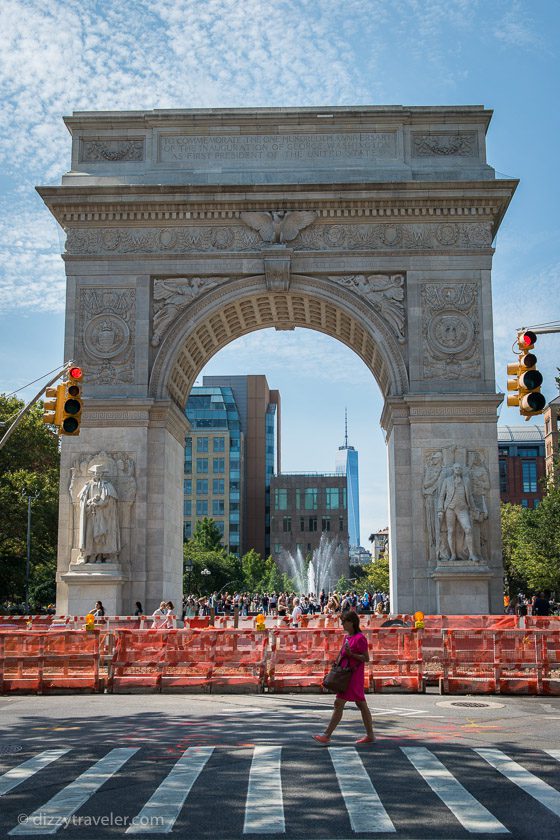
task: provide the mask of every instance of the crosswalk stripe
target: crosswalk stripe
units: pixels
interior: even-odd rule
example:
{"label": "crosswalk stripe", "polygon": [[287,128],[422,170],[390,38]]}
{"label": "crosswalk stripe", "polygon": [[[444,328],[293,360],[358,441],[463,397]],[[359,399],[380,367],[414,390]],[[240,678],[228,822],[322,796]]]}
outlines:
{"label": "crosswalk stripe", "polygon": [[519,764],[511,759],[498,749],[485,749],[481,748],[474,750],[492,766],[508,779],[555,814],[560,817],[560,793],[538,777],[532,774]]}
{"label": "crosswalk stripe", "polygon": [[137,752],[138,748],[121,748],[111,750],[107,755],[83,773],[75,780],[60,791],[46,803],[29,815],[26,821],[15,827],[8,834],[13,835],[37,835],[54,834],[102,785],[122,767],[129,758]]}
{"label": "crosswalk stripe", "polygon": [[462,785],[442,763],[438,758],[425,748],[413,748],[401,747],[402,751],[431,788],[469,833],[509,833],[508,829],[496,818],[469,792]]}
{"label": "crosswalk stripe", "polygon": [[49,764],[69,752],[69,749],[55,749],[44,751],[40,753],[0,776],[0,796],[4,795],[16,787],[41,770]]}
{"label": "crosswalk stripe", "polygon": [[189,747],[174,766],[168,775],[162,782],[125,832],[129,834],[156,833],[167,833],[171,832],[187,797],[193,785],[209,759],[213,752],[214,747]]}
{"label": "crosswalk stripe", "polygon": [[560,750],[552,750],[546,749],[545,752],[553,758],[558,761],[560,761]]}
{"label": "crosswalk stripe", "polygon": [[259,745],[254,747],[253,757],[250,769],[243,834],[262,834],[285,833],[285,825],[282,786],[281,779],[281,757],[282,747],[274,745]]}
{"label": "crosswalk stripe", "polygon": [[354,748],[334,747],[329,747],[329,752],[353,831],[365,833],[396,832],[396,830],[383,805],[359,756]]}

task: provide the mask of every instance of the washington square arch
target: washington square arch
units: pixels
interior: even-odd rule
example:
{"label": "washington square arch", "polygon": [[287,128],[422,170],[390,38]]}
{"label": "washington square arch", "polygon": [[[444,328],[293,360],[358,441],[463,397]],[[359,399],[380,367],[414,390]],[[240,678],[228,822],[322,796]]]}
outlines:
{"label": "washington square arch", "polygon": [[[109,613],[130,613],[137,599],[151,612],[163,598],[180,604],[182,588],[182,495],[187,397],[201,369],[222,347],[253,330],[308,328],[331,336],[354,350],[367,366],[385,398],[381,419],[388,452],[392,611],[398,612],[479,613],[502,611],[503,583],[499,510],[497,411],[501,398],[495,388],[491,291],[492,244],[517,182],[497,179],[485,156],[485,137],[492,113],[481,107],[373,107],[78,112],[65,120],[72,138],[72,163],[60,186],[39,188],[39,193],[67,235],[64,259],[67,277],[65,354],[85,369],[85,406],[80,435],[62,440],[57,611],[81,614],[100,598]],[[112,536],[104,563],[94,563],[95,549],[87,549],[88,501],[102,498]]]}

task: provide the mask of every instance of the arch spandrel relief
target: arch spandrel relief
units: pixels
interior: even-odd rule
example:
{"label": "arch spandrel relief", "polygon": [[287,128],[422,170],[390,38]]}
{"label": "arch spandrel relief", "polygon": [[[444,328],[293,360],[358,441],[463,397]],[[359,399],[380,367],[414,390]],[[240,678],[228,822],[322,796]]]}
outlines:
{"label": "arch spandrel relief", "polygon": [[424,503],[424,515],[426,542],[431,563],[438,566],[453,566],[458,564],[485,565],[489,562],[488,545],[488,507],[487,500],[491,485],[487,466],[488,452],[483,449],[468,449],[458,446],[450,446],[439,449],[424,450],[424,467],[422,491]]}

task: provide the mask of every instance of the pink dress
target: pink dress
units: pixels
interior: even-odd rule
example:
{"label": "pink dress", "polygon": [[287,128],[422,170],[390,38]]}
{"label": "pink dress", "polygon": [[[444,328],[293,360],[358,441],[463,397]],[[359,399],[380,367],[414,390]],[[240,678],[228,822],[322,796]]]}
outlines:
{"label": "pink dress", "polygon": [[[356,702],[365,701],[364,685],[365,675],[365,663],[356,660],[343,655],[341,661],[342,667],[350,667],[353,672],[348,687],[346,691],[337,693],[336,698]],[[368,649],[368,645],[366,637],[360,632],[353,635],[344,636],[343,651],[346,640],[348,640],[351,651],[357,654],[365,654]]]}

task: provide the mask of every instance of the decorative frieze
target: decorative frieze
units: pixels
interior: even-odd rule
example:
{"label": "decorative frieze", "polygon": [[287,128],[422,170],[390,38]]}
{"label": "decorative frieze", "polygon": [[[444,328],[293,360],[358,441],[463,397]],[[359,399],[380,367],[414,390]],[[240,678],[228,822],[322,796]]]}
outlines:
{"label": "decorative frieze", "polygon": [[471,157],[478,156],[477,132],[442,132],[428,134],[412,133],[412,152],[415,157],[448,157],[452,156]]}
{"label": "decorative frieze", "polygon": [[424,378],[433,378],[451,380],[470,378],[479,378],[481,374],[481,360],[479,334],[479,319],[478,286],[474,283],[442,284],[427,283],[422,286],[422,330],[423,348],[421,353]]}
{"label": "decorative frieze", "polygon": [[272,211],[270,212],[243,212],[240,216],[241,220],[250,228],[257,231],[264,242],[278,244],[288,242],[296,238],[299,232],[313,223],[317,217],[317,213],[313,211]]}
{"label": "decorative frieze", "polygon": [[111,162],[117,163],[135,161],[144,161],[144,154],[145,142],[143,138],[141,139],[126,140],[112,139],[82,140],[80,146],[80,162],[100,163]]}
{"label": "decorative frieze", "polygon": [[[351,224],[343,223],[314,225],[299,232],[290,242],[290,247],[297,251],[392,250],[419,251],[478,249],[490,247],[492,239],[490,222],[446,222],[439,224]],[[244,226],[233,224],[229,226],[215,226],[195,225],[158,228],[74,228],[69,230],[66,245],[66,254],[81,256],[104,254],[122,255],[139,253],[176,254],[196,252],[257,252],[268,244],[259,232]]]}
{"label": "decorative frieze", "polygon": [[79,324],[76,348],[76,359],[82,360],[88,372],[88,383],[102,385],[134,382],[135,349],[134,345],[136,293],[135,289],[95,288],[86,287],[79,290]]}

